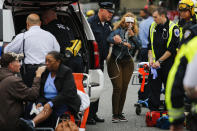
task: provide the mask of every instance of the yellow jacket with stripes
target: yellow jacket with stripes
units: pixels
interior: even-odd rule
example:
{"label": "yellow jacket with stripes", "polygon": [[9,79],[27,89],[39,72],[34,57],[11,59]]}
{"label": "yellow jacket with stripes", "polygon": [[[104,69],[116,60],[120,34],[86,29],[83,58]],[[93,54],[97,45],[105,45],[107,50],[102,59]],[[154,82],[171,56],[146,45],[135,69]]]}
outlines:
{"label": "yellow jacket with stripes", "polygon": [[170,122],[175,124],[183,122],[184,118],[184,98],[183,79],[184,77],[187,64],[190,63],[197,52],[197,36],[196,36],[186,44],[183,44],[180,49],[176,57],[173,65],[169,73],[167,81],[165,98],[167,109],[168,109],[169,117]]}

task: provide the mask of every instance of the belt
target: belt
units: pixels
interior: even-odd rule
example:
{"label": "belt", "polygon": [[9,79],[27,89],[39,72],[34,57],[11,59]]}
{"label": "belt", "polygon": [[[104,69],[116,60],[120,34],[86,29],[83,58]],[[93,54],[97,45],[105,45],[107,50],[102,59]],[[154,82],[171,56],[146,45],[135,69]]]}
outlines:
{"label": "belt", "polygon": [[38,67],[46,65],[44,64],[25,64],[25,67],[30,68],[37,68]]}

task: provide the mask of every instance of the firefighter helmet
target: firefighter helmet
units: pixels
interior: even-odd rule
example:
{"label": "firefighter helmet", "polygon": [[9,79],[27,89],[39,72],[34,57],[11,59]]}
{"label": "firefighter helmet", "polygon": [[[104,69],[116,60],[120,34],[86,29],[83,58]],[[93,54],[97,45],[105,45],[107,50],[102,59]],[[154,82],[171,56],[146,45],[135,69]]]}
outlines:
{"label": "firefighter helmet", "polygon": [[194,9],[194,2],[191,0],[181,0],[178,5],[178,10],[180,11],[189,10],[192,16],[195,14]]}

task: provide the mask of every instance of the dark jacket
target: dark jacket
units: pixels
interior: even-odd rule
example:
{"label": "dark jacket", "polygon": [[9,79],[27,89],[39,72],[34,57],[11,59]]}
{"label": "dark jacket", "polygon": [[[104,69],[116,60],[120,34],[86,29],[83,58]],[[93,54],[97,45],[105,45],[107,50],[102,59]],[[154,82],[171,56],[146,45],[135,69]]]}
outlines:
{"label": "dark jacket", "polygon": [[[70,111],[75,115],[79,112],[79,110],[81,103],[80,97],[77,95],[77,91],[72,73],[72,72],[69,68],[62,64],[60,64],[59,68],[56,74],[56,79],[55,77],[54,83],[58,93],[56,97],[55,98],[51,100],[53,104],[54,105],[52,106],[57,108],[61,106],[62,105],[67,105]],[[46,99],[44,95],[44,86],[46,81],[49,74],[49,71],[47,70],[42,74],[41,79],[40,96],[40,97],[38,100],[39,103],[43,103],[44,104],[48,102],[49,100]]]}
{"label": "dark jacket", "polygon": [[[140,45],[138,40],[136,36],[130,37],[129,36],[128,41],[125,37],[125,33],[126,35],[127,30],[120,28],[117,29],[110,34],[107,40],[111,43],[115,45],[113,45],[113,47],[112,54],[116,57],[118,57],[118,59],[127,58],[131,58],[132,53],[133,55],[133,50]],[[121,37],[122,41],[127,42],[131,45],[132,49],[128,49],[128,47],[123,45],[124,44],[114,44],[114,43],[113,37],[116,35],[119,35]]]}
{"label": "dark jacket", "polygon": [[[185,92],[183,84],[183,81],[185,74],[188,63],[188,61],[185,55],[185,54],[181,57],[182,58],[177,57],[176,58],[178,62],[178,58],[179,58],[180,62],[177,66],[177,64],[172,65],[175,66],[176,66],[176,70],[172,72],[172,70],[170,75],[172,75],[174,72],[174,79],[169,82],[171,82],[173,83],[171,89],[172,87],[170,94],[165,94],[171,96],[171,103],[173,108],[175,109],[179,109],[183,107],[184,107]],[[196,36],[197,36],[197,31],[196,33],[197,27],[197,25],[194,25],[187,28],[187,30],[191,32],[188,36],[187,34],[187,38],[182,38],[185,40],[183,44],[185,44],[187,45],[190,40]],[[177,118],[179,119],[175,120],[174,121],[172,124],[181,124],[184,120],[185,119]],[[179,52],[181,53],[180,50]]]}
{"label": "dark jacket", "polygon": [[109,50],[109,43],[107,42],[107,38],[111,32],[112,28],[111,27],[111,23],[109,22],[105,22],[104,27],[102,24],[98,16],[98,14],[97,14],[93,16],[88,18],[88,22],[89,22],[94,35],[97,43],[98,43],[99,51],[100,59],[103,60],[107,57]]}
{"label": "dark jacket", "polygon": [[35,78],[33,84],[32,83],[32,88],[28,88],[23,82],[21,78],[17,77],[7,69],[5,68],[0,68],[0,106],[1,104],[0,113],[0,131],[21,131],[21,130],[18,124],[18,120],[21,116],[22,117],[24,111],[23,102],[26,101],[31,101],[36,100],[39,94],[39,88],[40,80],[39,78]]}
{"label": "dark jacket", "polygon": [[[168,62],[172,63],[174,60],[176,53],[176,48],[178,47],[179,41],[180,37],[179,39],[179,34],[176,34],[177,29],[179,32],[179,30],[178,26],[174,26],[172,33],[172,38],[170,43],[169,44],[168,48],[167,49],[167,44],[169,36],[169,22],[171,21],[167,20],[165,24],[162,25],[162,24],[157,25],[155,28],[153,40],[153,46],[156,59],[157,60],[167,51],[169,51],[172,55],[166,60],[165,60],[163,64],[166,63],[167,65],[169,64]],[[148,40],[149,38],[148,50],[152,50],[151,46],[150,33],[150,29],[149,32],[149,36]]]}
{"label": "dark jacket", "polygon": [[68,47],[72,46],[72,43],[70,41],[75,39],[73,34],[74,34],[72,30],[72,29],[67,26],[63,25],[62,23],[57,20],[54,20],[52,21],[42,28],[47,31],[48,31],[54,35],[60,45],[60,53],[65,54],[65,48]]}

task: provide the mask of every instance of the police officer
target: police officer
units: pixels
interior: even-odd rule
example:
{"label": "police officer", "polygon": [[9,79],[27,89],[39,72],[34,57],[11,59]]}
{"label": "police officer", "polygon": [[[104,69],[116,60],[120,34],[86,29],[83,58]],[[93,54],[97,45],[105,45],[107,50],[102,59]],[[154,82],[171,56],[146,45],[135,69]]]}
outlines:
{"label": "police officer", "polygon": [[[192,0],[181,0],[178,5],[179,17],[179,21],[177,23],[178,27],[179,25],[180,31],[180,40],[182,40],[182,37],[185,32],[185,29],[189,28],[188,27],[193,25],[197,23],[197,20],[196,15],[194,11],[194,4]],[[185,42],[181,42],[179,46],[180,47],[182,43],[183,43]],[[188,33],[187,31],[186,33]]]}
{"label": "police officer", "polygon": [[168,74],[169,71],[173,63],[176,52],[176,47],[178,46],[179,40],[179,30],[177,26],[171,21],[167,18],[167,13],[165,9],[161,7],[157,9],[153,12],[153,14],[154,22],[151,24],[149,38],[149,42],[148,46],[149,52],[148,50],[149,63],[151,67],[151,68],[150,74],[152,73],[151,72],[155,72],[151,75],[150,75],[149,74],[150,92],[151,92],[149,100],[149,109],[152,110],[158,110],[158,109],[160,105],[160,94],[163,82],[165,88]]}
{"label": "police officer", "polygon": [[[98,44],[99,49],[100,61],[100,68],[103,72],[104,70],[104,61],[106,58],[108,54],[109,50],[109,43],[107,42],[107,38],[110,33],[111,33],[112,29],[110,21],[112,18],[114,12],[113,3],[109,2],[102,2],[100,3],[99,4],[100,8],[97,14],[93,16],[88,18],[88,22],[89,22],[93,32],[96,40]],[[96,113],[98,110],[99,99],[98,101],[91,103],[90,107],[90,111],[88,121],[87,123],[90,124],[96,124],[96,122],[104,122],[104,119],[100,119],[96,114]]]}
{"label": "police officer", "polygon": [[180,129],[180,128],[183,129],[184,115],[184,106],[185,100],[184,102],[185,95],[185,91],[183,87],[183,79],[185,75],[187,65],[189,62],[189,58],[193,58],[189,56],[193,51],[193,53],[197,51],[197,47],[196,49],[197,44],[195,43],[196,41],[197,40],[193,41],[194,38],[197,34],[196,29],[197,31],[197,24],[192,26],[191,26],[186,30],[184,36],[183,34],[184,43],[182,44],[180,49],[176,57],[173,65],[169,73],[167,82],[166,91],[166,103],[169,115],[171,125],[171,130],[174,131]]}
{"label": "police officer", "polygon": [[72,72],[82,73],[84,68],[83,64],[83,60],[81,56],[81,54],[74,57],[70,56],[68,56],[66,57],[65,55],[66,47],[68,47],[72,46],[71,40],[75,40],[74,34],[71,28],[68,27],[63,24],[57,19],[57,15],[55,11],[51,9],[47,9],[49,10],[45,10],[42,15],[43,25],[44,25],[43,28],[51,33],[55,36],[57,40],[60,45],[60,53],[64,55],[64,64],[71,68],[72,70]]}

